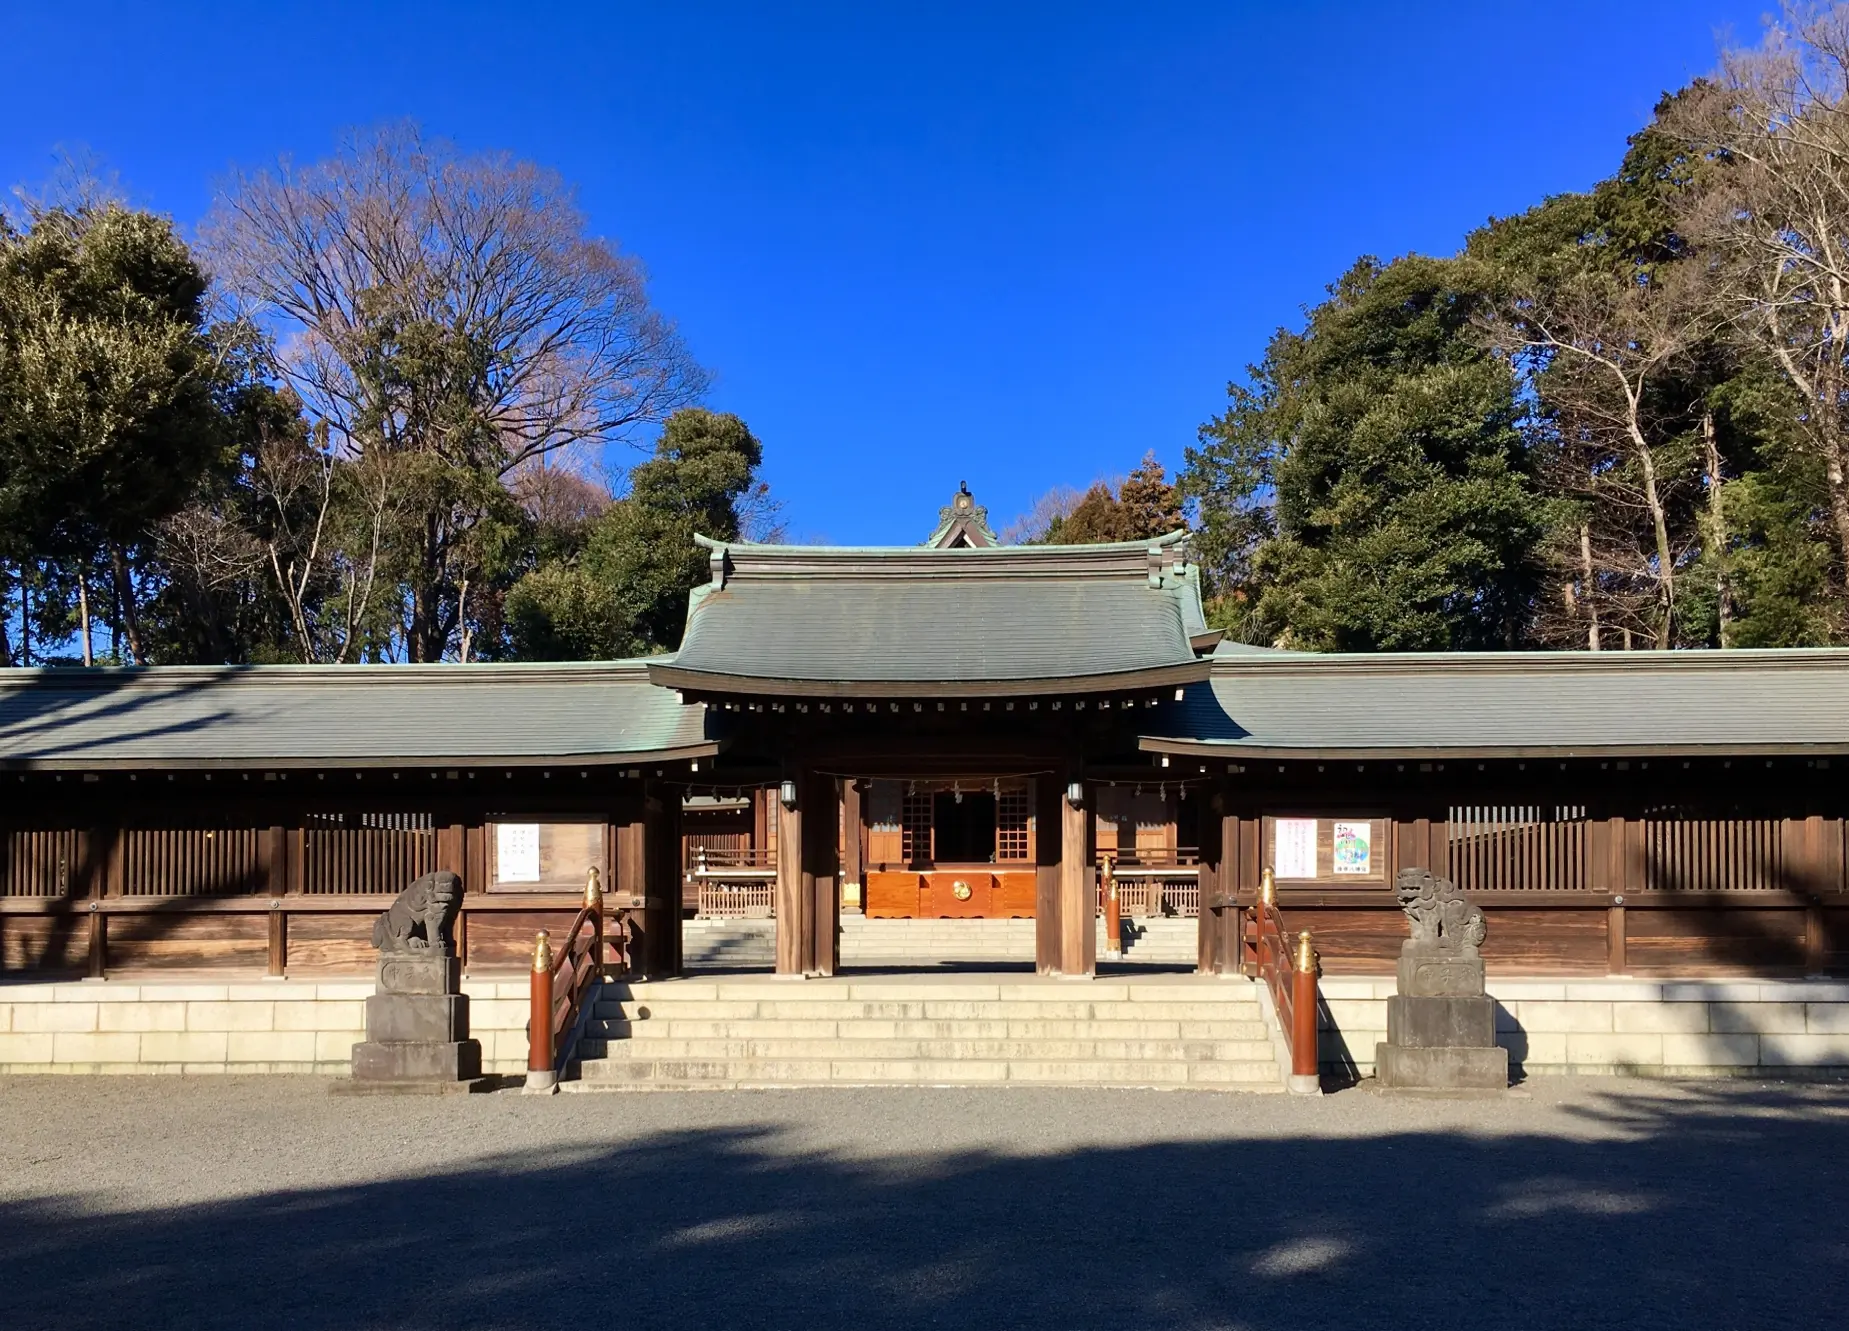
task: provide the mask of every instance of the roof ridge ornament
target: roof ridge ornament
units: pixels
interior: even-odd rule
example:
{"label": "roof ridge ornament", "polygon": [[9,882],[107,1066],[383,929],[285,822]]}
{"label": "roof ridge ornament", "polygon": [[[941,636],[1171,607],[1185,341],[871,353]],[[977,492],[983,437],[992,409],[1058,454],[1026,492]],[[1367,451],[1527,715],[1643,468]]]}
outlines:
{"label": "roof ridge ornament", "polygon": [[988,522],[986,508],[976,503],[966,481],[959,481],[959,487],[950,504],[940,509],[938,525],[924,545],[937,549],[965,548],[993,548],[1001,543]]}
{"label": "roof ridge ornament", "polygon": [[722,544],[716,544],[710,549],[709,560],[709,567],[711,574],[711,585],[714,590],[721,590],[725,587],[728,567],[726,547]]}

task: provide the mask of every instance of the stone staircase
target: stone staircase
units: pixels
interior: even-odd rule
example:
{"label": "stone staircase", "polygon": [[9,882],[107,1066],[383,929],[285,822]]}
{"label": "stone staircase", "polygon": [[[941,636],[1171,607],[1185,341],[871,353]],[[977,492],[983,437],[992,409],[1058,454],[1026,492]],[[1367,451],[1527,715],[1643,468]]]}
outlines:
{"label": "stone staircase", "polygon": [[[1031,966],[1034,958],[1034,920],[874,919],[852,914],[841,917],[841,960],[843,967]],[[683,922],[684,964],[695,969],[736,970],[768,969],[774,965],[774,921],[766,919],[694,919]],[[1153,917],[1124,921],[1124,962],[1189,970],[1195,965],[1197,929],[1194,919]],[[1103,925],[1099,923],[1098,956],[1104,958]]]}
{"label": "stone staircase", "polygon": [[886,1085],[1039,1085],[1276,1091],[1284,1087],[1253,984],[1243,980],[1154,975],[1071,981],[1008,974],[871,976],[810,980],[746,977],[605,984],[563,1090],[593,1090]]}

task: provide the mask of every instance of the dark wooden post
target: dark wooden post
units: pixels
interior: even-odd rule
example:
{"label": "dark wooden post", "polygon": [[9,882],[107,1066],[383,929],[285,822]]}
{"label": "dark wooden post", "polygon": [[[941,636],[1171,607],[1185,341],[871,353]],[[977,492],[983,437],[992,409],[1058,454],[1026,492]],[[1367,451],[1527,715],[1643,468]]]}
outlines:
{"label": "dark wooden post", "polygon": [[[1091,816],[1089,792],[1075,770],[1061,803],[1060,922],[1060,954],[1059,973],[1068,977],[1090,977],[1096,973],[1096,896],[1090,857],[1090,828]],[[1080,797],[1076,802],[1070,796],[1075,793]]]}
{"label": "dark wooden post", "polygon": [[88,934],[87,965],[86,973],[88,978],[100,980],[107,977],[107,934],[108,916],[100,910],[98,903],[93,901],[90,908]]}
{"label": "dark wooden post", "polygon": [[1063,783],[1055,773],[1034,777],[1036,880],[1036,971],[1043,976],[1059,973],[1060,965],[1060,868],[1063,839]]}
{"label": "dark wooden post", "polygon": [[1196,801],[1200,855],[1200,902],[1197,939],[1197,969],[1202,973],[1240,974],[1243,962],[1242,916],[1237,903],[1239,882],[1240,820],[1227,813],[1226,791],[1218,789],[1206,798]]}
{"label": "dark wooden post", "polygon": [[644,969],[650,978],[667,978],[679,975],[681,967],[682,888],[680,870],[681,811],[679,794],[671,788],[655,788],[645,797],[643,819],[645,909]]}
{"label": "dark wooden post", "polygon": [[628,915],[631,926],[626,941],[625,967],[633,974],[644,974],[653,919],[645,907],[650,888],[647,867],[647,828],[642,804],[639,799],[626,802],[615,828],[615,889],[625,899],[634,901],[641,909],[630,908]]}
{"label": "dark wooden post", "polygon": [[840,795],[836,778],[810,772],[804,779],[804,802],[812,813],[803,820],[806,841],[802,879],[810,904],[811,933],[807,972],[827,976],[837,973],[839,962],[839,839]]}
{"label": "dark wooden post", "polygon": [[865,839],[863,787],[859,781],[850,779],[842,782],[841,793],[841,907],[864,911],[864,861]]}
{"label": "dark wooden post", "polygon": [[287,933],[288,919],[286,911],[274,908],[268,915],[268,939],[267,974],[272,977],[281,977],[286,974],[287,962]]}
{"label": "dark wooden post", "polygon": [[778,974],[803,975],[813,969],[814,917],[813,878],[805,883],[805,787],[808,783],[794,773],[772,794],[776,800],[777,834],[777,871],[775,901],[775,969]]}

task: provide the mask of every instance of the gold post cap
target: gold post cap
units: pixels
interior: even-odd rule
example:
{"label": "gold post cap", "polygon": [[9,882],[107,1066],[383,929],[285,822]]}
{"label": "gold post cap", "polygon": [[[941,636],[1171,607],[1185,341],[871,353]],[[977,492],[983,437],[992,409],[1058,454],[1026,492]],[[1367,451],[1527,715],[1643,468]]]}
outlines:
{"label": "gold post cap", "polygon": [[545,929],[537,932],[532,969],[535,973],[550,972],[553,960],[549,943],[549,934]]}
{"label": "gold post cap", "polygon": [[1299,933],[1295,961],[1295,970],[1302,972],[1313,972],[1316,968],[1316,956],[1312,943],[1312,935],[1308,929]]}
{"label": "gold post cap", "polygon": [[1272,867],[1266,866],[1261,873],[1260,896],[1261,902],[1267,905],[1275,905],[1276,897],[1275,875]]}
{"label": "gold post cap", "polygon": [[601,908],[602,902],[602,896],[599,870],[595,865],[588,870],[584,904],[587,909],[597,910]]}

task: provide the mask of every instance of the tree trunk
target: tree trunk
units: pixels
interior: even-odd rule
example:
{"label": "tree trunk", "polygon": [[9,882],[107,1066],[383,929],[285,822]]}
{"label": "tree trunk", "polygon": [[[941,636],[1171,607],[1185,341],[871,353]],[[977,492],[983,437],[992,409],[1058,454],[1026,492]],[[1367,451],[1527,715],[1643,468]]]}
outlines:
{"label": "tree trunk", "polygon": [[94,665],[92,642],[91,621],[87,591],[87,579],[80,570],[77,581],[83,661],[86,668]]}
{"label": "tree trunk", "polygon": [[1708,493],[1708,535],[1709,551],[1714,562],[1719,646],[1724,650],[1731,647],[1731,624],[1732,616],[1731,593],[1728,577],[1729,551],[1723,506],[1721,465],[1712,412],[1705,412],[1701,424],[1706,462]]}
{"label": "tree trunk", "polygon": [[123,629],[127,642],[129,655],[133,664],[140,665],[146,664],[132,579],[125,552],[119,545],[111,544],[109,550],[115,593],[121,613]]}
{"label": "tree trunk", "polygon": [[471,635],[467,619],[466,598],[470,583],[466,577],[461,580],[457,605],[457,620],[459,631],[459,661],[464,664],[468,663],[471,649]]}
{"label": "tree trunk", "polygon": [[1658,565],[1658,596],[1660,611],[1654,644],[1660,649],[1668,649],[1672,640],[1674,604],[1674,564],[1668,536],[1666,513],[1659,493],[1653,455],[1640,430],[1633,419],[1631,432],[1643,473],[1645,496],[1652,520]]}
{"label": "tree trunk", "polygon": [[1589,525],[1582,523],[1579,529],[1580,559],[1585,601],[1589,617],[1588,634],[1588,649],[1595,652],[1601,651],[1601,629],[1594,583],[1594,573],[1589,536]]}

